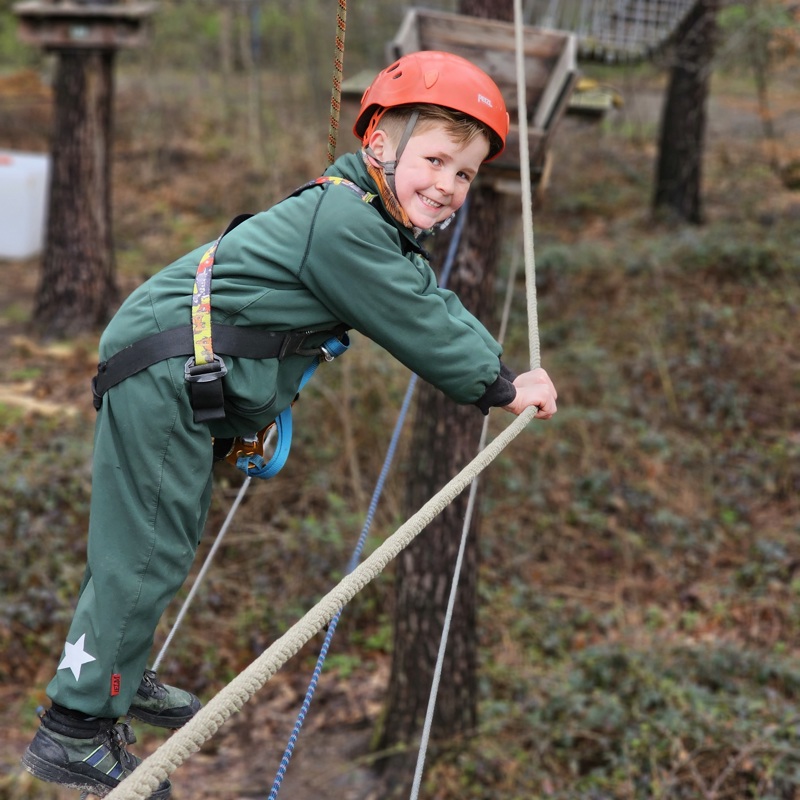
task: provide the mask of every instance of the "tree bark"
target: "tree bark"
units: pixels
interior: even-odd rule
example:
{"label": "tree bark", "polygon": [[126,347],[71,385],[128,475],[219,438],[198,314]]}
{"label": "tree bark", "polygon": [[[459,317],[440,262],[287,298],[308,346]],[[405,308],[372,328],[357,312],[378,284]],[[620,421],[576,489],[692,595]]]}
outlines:
{"label": "tree bark", "polygon": [[701,190],[707,107],[713,57],[716,41],[717,28],[716,17],[720,0],[700,0],[689,13],[677,33],[669,84],[662,114],[661,128],[653,204],[654,211],[667,211],[690,223],[701,224],[703,220]]}
{"label": "tree bark", "polygon": [[52,171],[46,240],[35,312],[37,329],[45,336],[62,336],[90,330],[106,321],[117,298],[114,268],[111,213],[110,146],[112,126],[113,72],[113,51],[74,51],[60,52],[55,83],[55,121],[52,148]]}

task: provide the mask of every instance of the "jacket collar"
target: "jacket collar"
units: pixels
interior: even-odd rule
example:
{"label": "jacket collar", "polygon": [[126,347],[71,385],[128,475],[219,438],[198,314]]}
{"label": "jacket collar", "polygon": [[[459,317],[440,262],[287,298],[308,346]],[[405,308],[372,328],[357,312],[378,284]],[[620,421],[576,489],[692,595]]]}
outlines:
{"label": "jacket collar", "polygon": [[392,224],[402,235],[412,250],[427,255],[425,251],[411,229],[404,227],[387,210],[384,202],[380,195],[379,187],[369,174],[361,156],[360,153],[349,153],[339,157],[332,165],[325,170],[325,175],[333,175],[345,178],[352,181],[365,190],[378,196],[373,203],[378,209],[384,219]]}

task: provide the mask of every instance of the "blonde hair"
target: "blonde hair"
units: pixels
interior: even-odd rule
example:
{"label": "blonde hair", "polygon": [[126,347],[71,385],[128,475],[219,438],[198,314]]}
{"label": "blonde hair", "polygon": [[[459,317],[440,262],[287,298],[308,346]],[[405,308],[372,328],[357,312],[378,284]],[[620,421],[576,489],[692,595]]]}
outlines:
{"label": "blonde hair", "polygon": [[488,144],[491,153],[502,147],[502,143],[497,135],[487,126],[470,116],[442,106],[426,104],[418,104],[388,108],[375,127],[383,130],[395,145],[400,141],[412,112],[417,111],[419,116],[414,129],[414,134],[425,132],[438,125],[460,146],[466,146],[480,136],[484,137]]}

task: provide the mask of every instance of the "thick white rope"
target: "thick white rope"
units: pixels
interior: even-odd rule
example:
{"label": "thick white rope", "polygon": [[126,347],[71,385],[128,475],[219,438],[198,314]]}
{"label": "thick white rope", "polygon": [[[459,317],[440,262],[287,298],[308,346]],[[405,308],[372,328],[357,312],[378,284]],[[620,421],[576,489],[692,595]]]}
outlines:
{"label": "thick white rope", "polygon": [[146,800],[158,786],[165,779],[221,727],[223,723],[235,713],[293,656],[315,635],[363,588],[382,572],[390,562],[506,448],[525,428],[537,411],[531,406],[523,412],[459,473],[425,504],[394,533],[287,631],[204,706],[190,722],[178,730],[107,796],[111,800]]}

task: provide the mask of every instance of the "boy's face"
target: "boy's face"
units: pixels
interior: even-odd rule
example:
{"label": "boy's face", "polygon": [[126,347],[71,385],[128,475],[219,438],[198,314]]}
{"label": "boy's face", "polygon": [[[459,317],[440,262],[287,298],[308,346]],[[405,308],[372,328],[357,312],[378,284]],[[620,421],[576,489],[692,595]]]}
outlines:
{"label": "boy's face", "polygon": [[[436,125],[412,136],[404,149],[395,173],[395,188],[398,200],[414,226],[423,229],[430,229],[434,224],[444,221],[463,205],[469,188],[489,150],[488,141],[481,135],[464,146],[456,144],[440,125]],[[394,161],[396,148],[381,129],[374,131],[370,145],[380,161]]]}

